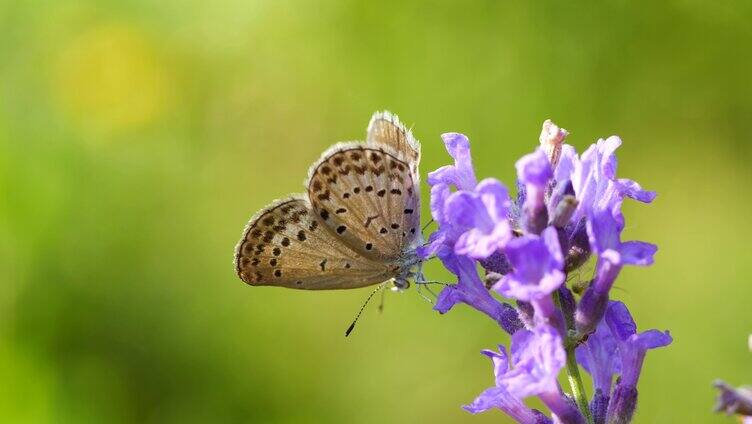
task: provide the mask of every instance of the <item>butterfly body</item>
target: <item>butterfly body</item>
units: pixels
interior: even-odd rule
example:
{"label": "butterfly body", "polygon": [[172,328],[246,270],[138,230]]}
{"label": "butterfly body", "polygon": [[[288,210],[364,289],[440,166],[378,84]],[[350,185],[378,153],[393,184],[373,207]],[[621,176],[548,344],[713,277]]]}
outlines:
{"label": "butterfly body", "polygon": [[407,287],[409,279],[420,275],[420,261],[415,251],[421,243],[418,163],[420,155],[419,145],[408,130],[391,113],[375,113],[368,128],[366,142],[339,143],[327,150],[310,169],[306,182],[307,192],[274,202],[253,216],[244,231],[235,253],[235,266],[238,276],[248,284],[315,290],[356,288],[380,283],[392,279],[399,288]]}

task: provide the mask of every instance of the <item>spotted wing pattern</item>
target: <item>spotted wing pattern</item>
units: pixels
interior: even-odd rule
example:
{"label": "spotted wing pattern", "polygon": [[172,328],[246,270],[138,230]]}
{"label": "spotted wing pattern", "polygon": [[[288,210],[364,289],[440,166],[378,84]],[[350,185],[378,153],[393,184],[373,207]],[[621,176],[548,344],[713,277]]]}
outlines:
{"label": "spotted wing pattern", "polygon": [[420,144],[414,137],[411,131],[402,124],[397,116],[387,111],[377,112],[372,116],[367,129],[366,143],[375,146],[386,146],[396,153],[398,158],[409,164],[413,175],[414,182],[417,186],[419,180],[418,167],[420,159]]}
{"label": "spotted wing pattern", "polygon": [[313,209],[317,216],[328,229],[342,239],[347,245],[358,253],[375,261],[386,263],[398,261],[407,247],[420,236],[418,191],[408,164],[398,158],[398,154],[385,145],[373,145],[358,143],[344,143],[335,146],[324,154],[318,163],[313,166],[309,174],[308,193]]}
{"label": "spotted wing pattern", "polygon": [[236,248],[235,259],[236,272],[242,280],[251,285],[266,285],[302,289],[341,289],[361,287],[384,282],[395,275],[393,268],[366,258],[350,248],[329,231],[314,213],[305,199],[295,196],[273,203],[255,215],[248,224]]}

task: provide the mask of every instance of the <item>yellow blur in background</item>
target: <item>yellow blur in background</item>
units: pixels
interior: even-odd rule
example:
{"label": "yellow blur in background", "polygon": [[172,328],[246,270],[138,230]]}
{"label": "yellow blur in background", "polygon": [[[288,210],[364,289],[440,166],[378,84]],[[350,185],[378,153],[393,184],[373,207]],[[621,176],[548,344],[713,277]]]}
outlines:
{"label": "yellow blur in background", "polygon": [[60,108],[66,111],[82,126],[109,132],[141,127],[159,119],[168,106],[171,80],[164,58],[154,51],[153,43],[133,28],[126,25],[106,24],[89,30],[67,43],[58,54],[55,78],[52,82],[59,95]]}
{"label": "yellow blur in background", "polygon": [[[515,160],[535,148],[542,121],[549,118],[571,131],[568,141],[581,151],[600,136],[621,135],[620,174],[660,193],[653,205],[626,204],[627,238],[654,242],[660,246],[654,267],[624,269],[614,294],[630,306],[640,328],[671,329],[675,343],[648,355],[641,381],[637,423],[730,422],[712,413],[714,377],[723,377],[733,384],[752,383],[752,356],[745,344],[752,327],[752,253],[750,241],[752,76],[750,5],[743,2],[711,3],[687,0],[664,3],[451,2],[243,1],[38,1],[0,3],[0,383],[0,423],[261,423],[510,422],[498,411],[472,417],[460,408],[493,382],[490,363],[477,352],[509,341],[492,321],[462,305],[441,317],[413,291],[388,295],[383,315],[370,306],[350,339],[342,334],[370,289],[317,293],[245,286],[233,275],[232,250],[249,216],[273,199],[301,190],[307,167],[332,142],[362,138],[371,113],[386,108],[399,114],[423,143],[422,174],[449,162],[438,135],[451,130],[469,135],[479,177],[494,176],[513,186]],[[432,280],[450,278],[437,263],[430,263],[425,271]]]}

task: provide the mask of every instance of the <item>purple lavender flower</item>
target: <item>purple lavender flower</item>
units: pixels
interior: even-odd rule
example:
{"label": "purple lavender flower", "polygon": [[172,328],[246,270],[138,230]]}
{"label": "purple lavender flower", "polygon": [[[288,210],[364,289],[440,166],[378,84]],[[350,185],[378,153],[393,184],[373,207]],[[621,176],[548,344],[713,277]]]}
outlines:
{"label": "purple lavender flower", "polygon": [[593,420],[593,424],[605,424],[610,400],[612,379],[614,375],[620,373],[621,364],[617,350],[617,344],[606,323],[602,320],[597,327],[596,331],[589,336],[586,342],[580,345],[576,350],[576,360],[592,376],[594,393],[589,406]]}
{"label": "purple lavender flower", "polygon": [[637,241],[620,242],[620,234],[624,227],[624,220],[620,210],[620,202],[613,204],[607,208],[592,210],[589,214],[587,225],[591,248],[600,257],[596,266],[596,276],[592,284],[585,293],[575,315],[576,329],[581,336],[587,335],[593,331],[602,317],[608,301],[608,294],[623,265],[647,266],[653,263],[653,257],[658,248],[653,244]]}
{"label": "purple lavender flower", "polygon": [[579,164],[579,158],[573,146],[564,143],[560,148],[560,153],[558,162],[554,168],[554,179],[558,182],[571,181],[575,169]]}
{"label": "purple lavender flower", "polygon": [[[653,330],[637,333],[636,325],[625,305],[620,302],[610,302],[603,321],[585,343],[577,349],[577,360],[592,375],[596,395],[591,405],[595,423],[603,422],[616,423],[630,423],[635,410],[638,396],[637,384],[647,350],[669,345],[673,341],[669,333]],[[613,391],[609,397],[612,377],[619,373],[619,378]],[[603,414],[603,407],[608,406],[606,418]]]}
{"label": "purple lavender flower", "polygon": [[464,135],[459,133],[446,133],[441,136],[447,151],[455,161],[455,165],[446,165],[428,174],[428,185],[433,186],[441,184],[452,185],[459,190],[472,190],[477,183],[470,153],[470,146],[468,138]]}
{"label": "purple lavender flower", "polygon": [[520,330],[512,336],[511,350],[512,354],[512,364],[514,369],[504,375],[501,381],[511,392],[523,398],[542,393],[558,393],[559,389],[557,378],[566,361],[566,357],[560,335],[551,327],[543,325],[533,330]]}
{"label": "purple lavender flower", "polygon": [[[496,180],[488,179],[478,184],[473,170],[468,139],[463,134],[449,133],[442,136],[447,150],[455,160],[455,164],[442,167],[428,175],[431,188],[431,214],[440,227],[430,237],[425,246],[418,249],[418,255],[425,258],[435,255],[441,259],[446,268],[458,276],[458,283],[446,286],[438,296],[434,309],[444,314],[457,303],[464,303],[484,313],[493,319],[510,335],[522,326],[512,305],[498,301],[490,295],[478,275],[472,258],[482,258],[490,256],[499,250],[511,236],[511,228],[507,219],[507,213],[510,203],[506,188]],[[459,190],[452,193],[452,186]]]}
{"label": "purple lavender flower", "polygon": [[562,270],[563,264],[563,257],[559,247],[558,237],[554,228],[547,228],[541,236],[533,235],[528,235],[514,239],[507,244],[505,252],[514,271],[504,276],[494,288],[498,292],[505,296],[528,302],[535,301],[550,296],[564,281],[565,277]]}
{"label": "purple lavender flower", "polygon": [[583,153],[580,159],[574,163],[571,178],[579,204],[578,210],[573,218],[574,222],[587,215],[590,210],[597,208],[601,209],[606,208],[616,201],[620,201],[626,196],[645,203],[650,203],[655,197],[655,192],[643,190],[639,184],[629,179],[616,179],[617,162],[615,152],[622,142],[619,137],[613,136],[604,140],[600,139]]}
{"label": "purple lavender flower", "polygon": [[[715,388],[719,390],[714,409],[714,412],[723,412],[729,415],[738,414],[744,424],[752,424],[752,386],[744,386],[737,388],[733,387],[721,380],[716,380],[713,384]],[[748,338],[748,347],[752,352],[752,334]]]}
{"label": "purple lavender flower", "polygon": [[728,415],[732,415],[736,414],[745,416],[752,421],[752,387],[747,387],[743,386],[738,388],[733,387],[721,380],[716,380],[713,386],[719,390],[714,409],[714,412],[723,412]]}
{"label": "purple lavender flower", "polygon": [[597,327],[596,331],[589,336],[586,342],[580,345],[576,350],[576,361],[592,376],[594,393],[590,405],[590,409],[594,424],[605,424],[610,398],[613,376],[621,372],[621,364],[617,349],[617,344],[606,323],[602,320]]}
{"label": "purple lavender flower", "polygon": [[[608,407],[608,422],[630,422],[637,400],[637,384],[646,352],[650,349],[666,346],[672,342],[670,333],[650,330],[637,334],[636,325],[623,302],[611,301],[608,306],[604,319],[587,341],[577,348],[576,354],[577,360],[593,378],[593,383],[596,393],[601,393]],[[620,375],[619,381],[610,397],[613,375]]]}
{"label": "purple lavender flower", "polygon": [[508,219],[508,213],[511,203],[507,190],[498,180],[488,178],[480,182],[473,191],[461,191],[451,194],[446,201],[444,207],[444,216],[451,222],[457,233],[461,232],[455,244],[454,250],[456,254],[484,260],[503,247],[512,237],[511,225]]}
{"label": "purple lavender flower", "polygon": [[546,189],[553,175],[551,164],[543,148],[540,148],[533,153],[522,157],[516,164],[519,182],[524,185],[525,193],[524,203],[522,206],[522,225],[528,233],[539,234],[548,225],[548,210],[545,203],[545,198]]}
{"label": "purple lavender flower", "polygon": [[458,133],[447,133],[442,135],[446,149],[455,161],[454,165],[446,165],[428,174],[428,183],[431,187],[431,194],[430,207],[432,216],[439,226],[438,230],[431,234],[425,246],[418,249],[418,255],[424,259],[434,255],[438,256],[443,262],[453,252],[455,244],[464,230],[453,222],[446,214],[446,205],[452,194],[452,187],[461,191],[471,191],[475,189],[477,184],[471,158],[469,141],[466,136]]}
{"label": "purple lavender flower", "polygon": [[486,411],[493,408],[497,408],[503,411],[518,422],[526,424],[551,423],[552,421],[539,412],[528,408],[520,398],[511,394],[503,385],[504,378],[510,371],[509,359],[504,346],[499,345],[499,352],[489,350],[485,350],[480,353],[488,357],[493,361],[495,380],[495,386],[487,389],[478,396],[471,404],[463,406],[464,409],[474,414]]}
{"label": "purple lavender flower", "polygon": [[538,396],[546,405],[563,423],[584,423],[584,419],[575,406],[562,392],[558,384],[557,378],[566,361],[566,354],[563,347],[563,341],[557,330],[547,325],[541,325],[532,330],[520,330],[512,336],[512,370],[503,376],[501,383],[512,394],[522,398],[534,395]]}
{"label": "purple lavender flower", "polygon": [[624,227],[624,219],[620,209],[620,204],[615,204],[609,208],[599,209],[591,211],[588,221],[588,232],[592,249],[602,258],[616,265],[630,265],[647,266],[653,264],[653,257],[658,248],[654,245],[646,242],[634,241],[621,242],[620,235]]}
{"label": "purple lavender flower", "polygon": [[454,245],[459,235],[459,231],[447,217],[444,212],[444,207],[447,200],[451,193],[450,186],[446,184],[437,184],[431,188],[431,193],[430,208],[433,219],[440,227],[429,236],[427,243],[417,249],[417,255],[424,259],[427,259],[434,255],[440,258],[446,267],[456,274],[458,270],[450,268],[452,262],[447,260],[453,255]]}
{"label": "purple lavender flower", "polygon": [[594,390],[599,390],[607,396],[610,394],[613,375],[621,373],[621,363],[618,355],[616,339],[613,336],[605,321],[602,320],[597,327],[596,331],[589,336],[586,342],[580,345],[576,350],[576,357],[578,362],[592,377]]}
{"label": "purple lavender flower", "polygon": [[[431,213],[439,227],[418,254],[424,258],[435,255],[458,277],[458,283],[446,286],[438,296],[434,309],[444,314],[457,303],[465,303],[495,320],[512,336],[511,361],[502,346],[499,352],[483,351],[494,363],[496,385],[486,390],[465,409],[474,413],[493,408],[501,409],[520,423],[552,423],[548,417],[523,405],[524,398],[536,396],[552,410],[554,422],[583,423],[587,420],[596,424],[629,422],[636,407],[638,379],[647,349],[668,345],[671,341],[670,334],[652,330],[637,334],[635,325],[623,304],[609,301],[609,292],[623,265],[651,265],[656,248],[653,244],[636,241],[621,242],[624,219],[621,213],[623,198],[630,197],[646,203],[652,201],[656,193],[643,190],[635,181],[616,178],[616,149],[622,142],[616,137],[600,140],[579,157],[571,146],[563,144],[568,132],[546,120],[541,131],[539,149],[517,161],[518,187],[517,201],[513,204],[504,185],[492,178],[477,182],[470,155],[469,141],[463,134],[449,133],[441,136],[454,162],[429,174],[428,182],[431,187]],[[595,277],[579,302],[565,284],[566,273],[580,266],[594,252],[598,257]],[[577,369],[577,361],[593,376],[594,393],[589,403]],[[563,393],[557,382],[558,374],[566,363],[574,399]],[[487,292],[490,286],[499,294],[516,300],[518,309],[500,301]],[[485,285],[477,271],[478,262],[486,270]],[[575,352],[574,346],[589,337]],[[521,329],[523,316],[527,329]],[[612,388],[615,375],[620,377]]]}
{"label": "purple lavender flower", "polygon": [[505,252],[513,270],[502,278],[493,288],[504,296],[531,303],[535,311],[534,315],[536,322],[553,324],[558,330],[562,336],[566,334],[565,326],[562,314],[554,305],[551,294],[559,288],[566,278],[563,272],[563,257],[559,246],[558,235],[554,228],[550,227],[545,230],[541,236],[533,235],[527,235],[514,239],[507,244]]}
{"label": "purple lavender flower", "polygon": [[591,400],[589,404],[589,408],[592,419],[593,424],[605,424],[607,417],[607,412],[610,400],[610,396],[606,393],[602,392],[600,389],[596,389]]}
{"label": "purple lavender flower", "polygon": [[636,386],[639,377],[646,352],[651,349],[668,346],[673,340],[668,331],[663,332],[653,329],[638,333],[636,325],[625,304],[621,302],[615,301],[610,304],[604,319],[616,340],[621,360],[621,375],[620,384],[627,386]]}
{"label": "purple lavender flower", "polygon": [[479,277],[473,261],[467,258],[455,255],[448,255],[444,262],[449,270],[456,274],[458,278],[458,284],[444,286],[437,299],[434,309],[443,314],[447,312],[457,303],[464,303],[486,314],[499,324],[507,333],[513,334],[522,327],[515,310],[511,305],[499,301],[490,294]]}
{"label": "purple lavender flower", "polygon": [[471,404],[464,408],[475,413],[495,407],[507,407],[516,406],[514,413],[526,412],[525,416],[520,418],[512,416],[520,422],[535,422],[529,410],[521,410],[519,406],[522,400],[530,396],[537,396],[545,403],[560,422],[569,423],[584,423],[584,419],[574,405],[562,392],[558,384],[557,378],[566,361],[566,357],[561,338],[556,330],[548,326],[542,325],[533,330],[520,330],[512,336],[512,355],[511,368],[504,348],[500,347],[499,353],[488,351],[483,352],[494,360],[495,368],[495,387],[486,390]]}
{"label": "purple lavender flower", "polygon": [[[561,186],[570,181],[577,201],[576,209],[570,216],[570,223],[567,228],[564,246],[567,250],[567,270],[575,269],[583,264],[590,255],[590,247],[587,243],[585,224],[591,212],[609,208],[615,205],[620,205],[624,197],[630,197],[649,204],[655,197],[655,192],[643,190],[638,183],[628,179],[616,179],[616,170],[617,164],[615,152],[622,142],[618,137],[612,136],[605,140],[599,140],[578,157],[572,147],[566,144],[561,146],[559,162],[554,170],[554,178]],[[559,204],[549,204],[549,215],[555,207]]]}

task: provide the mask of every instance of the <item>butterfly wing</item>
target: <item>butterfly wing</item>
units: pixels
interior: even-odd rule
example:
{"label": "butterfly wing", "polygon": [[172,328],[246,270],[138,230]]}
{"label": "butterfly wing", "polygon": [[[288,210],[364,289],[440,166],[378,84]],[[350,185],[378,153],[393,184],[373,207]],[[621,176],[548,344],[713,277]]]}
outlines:
{"label": "butterfly wing", "polygon": [[399,154],[388,146],[357,143],[341,143],[328,150],[309,172],[308,195],[314,211],[323,224],[359,254],[381,263],[398,262],[404,252],[419,236],[419,195],[409,163],[398,158]]}
{"label": "butterfly wing", "polygon": [[[408,203],[415,205],[415,210],[420,211],[419,184],[420,180],[419,165],[421,154],[421,146],[419,141],[413,136],[412,131],[403,124],[396,115],[388,111],[374,113],[367,128],[366,143],[377,147],[383,146],[396,152],[398,158],[407,163],[411,172],[413,183],[416,187],[415,193],[410,195],[415,199],[408,199]],[[422,235],[418,232],[414,234],[409,234],[406,247],[408,250],[422,244]],[[421,218],[417,213],[413,218],[418,226]]]}
{"label": "butterfly wing", "polygon": [[376,112],[372,117],[367,128],[366,143],[375,146],[386,146],[397,154],[398,158],[409,164],[412,172],[415,185],[419,180],[418,167],[420,159],[420,143],[414,137],[411,131],[402,124],[397,116],[387,111]]}
{"label": "butterfly wing", "polygon": [[299,195],[287,199],[276,201],[259,212],[250,220],[236,248],[235,257],[236,272],[242,280],[251,285],[262,285],[314,290],[323,289],[341,289],[361,287],[384,282],[395,275],[386,265],[368,259],[357,253],[335,237],[316,216],[305,199]]}

